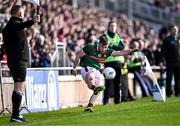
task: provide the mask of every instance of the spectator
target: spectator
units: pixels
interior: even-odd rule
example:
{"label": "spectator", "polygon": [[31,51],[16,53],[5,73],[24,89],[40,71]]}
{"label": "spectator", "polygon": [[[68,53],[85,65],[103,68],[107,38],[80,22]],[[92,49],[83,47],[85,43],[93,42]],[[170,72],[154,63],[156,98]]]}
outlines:
{"label": "spectator", "polygon": [[[40,13],[42,19],[41,23],[35,25],[31,27],[32,37],[30,44],[32,47],[32,63],[33,65],[35,60],[37,61],[35,66],[32,65],[32,67],[39,67],[40,63],[39,64],[40,58],[45,54],[41,53],[42,49],[34,47],[35,44],[37,46],[39,36],[44,36],[44,41],[43,45],[48,43],[48,49],[46,53],[53,53],[55,48],[56,42],[61,41],[67,45],[67,50],[74,51],[75,53],[87,42],[91,41],[91,36],[100,36],[106,29],[105,24],[107,24],[111,17],[117,21],[117,25],[121,28],[117,29],[118,34],[124,35],[128,35],[128,41],[132,41],[130,40],[137,37],[147,41],[144,39],[151,39],[152,36],[149,31],[149,27],[142,22],[135,20],[129,20],[126,15],[122,14],[118,16],[114,16],[112,11],[103,11],[97,8],[74,8],[70,5],[69,5],[64,1],[50,0],[41,1]],[[8,0],[6,4],[0,7],[0,9],[3,14],[3,21],[0,26],[2,29],[9,18],[8,14],[12,4],[12,0]],[[25,8],[25,14],[26,12],[25,19],[26,19],[35,12],[35,8],[30,4],[26,2],[23,2],[23,8]]]}
{"label": "spectator", "polygon": [[[115,57],[111,56],[107,58],[105,65],[105,67],[111,67],[116,71],[116,75],[114,79],[110,80],[105,80],[105,87],[106,87],[104,91],[104,95],[103,102],[104,105],[108,104],[108,101],[110,96],[110,92],[111,86],[113,86],[114,96],[114,102],[115,104],[119,104],[121,99],[120,88],[121,87],[120,85],[121,71],[122,63],[124,63],[124,59],[125,60],[123,56]],[[108,24],[108,30],[104,34],[108,39],[109,44],[109,48],[113,49],[117,51],[119,50],[123,50],[125,45],[124,41],[121,36],[120,36],[116,33],[117,27],[117,25],[115,21],[110,21]]]}
{"label": "spectator", "polygon": [[51,61],[50,56],[51,58],[51,53],[44,53],[44,56],[41,57],[39,62],[40,62],[39,66],[42,67],[51,67]]}
{"label": "spectator", "polygon": [[[143,76],[142,75],[143,60],[144,56],[141,51],[142,50],[138,50],[140,51],[134,52],[135,53],[130,56],[132,57],[129,57],[128,67],[128,71],[134,74],[134,85],[136,81],[138,82],[141,88],[142,94],[143,97],[148,96],[150,96],[151,93],[150,92],[148,89],[148,88],[147,84],[148,85],[145,80]],[[139,44],[140,45],[138,41],[136,40],[132,40],[134,41],[131,41],[129,46],[130,46],[131,49],[138,48],[139,48]]]}

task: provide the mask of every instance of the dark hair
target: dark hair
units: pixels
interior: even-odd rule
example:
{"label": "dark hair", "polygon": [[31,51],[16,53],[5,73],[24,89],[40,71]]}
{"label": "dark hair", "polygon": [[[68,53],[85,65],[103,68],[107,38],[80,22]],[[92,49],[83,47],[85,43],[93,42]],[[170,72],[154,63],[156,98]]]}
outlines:
{"label": "dark hair", "polygon": [[168,30],[170,30],[177,25],[169,25]]}
{"label": "dark hair", "polygon": [[108,45],[108,40],[106,36],[105,35],[101,35],[103,36],[99,37],[99,44],[106,45]]}
{"label": "dark hair", "polygon": [[14,5],[11,9],[11,13],[10,11],[11,15],[16,15],[22,7],[19,5]]}
{"label": "dark hair", "polygon": [[111,20],[110,22],[109,20],[108,26],[110,26],[110,24],[115,23],[117,23],[115,21]]}

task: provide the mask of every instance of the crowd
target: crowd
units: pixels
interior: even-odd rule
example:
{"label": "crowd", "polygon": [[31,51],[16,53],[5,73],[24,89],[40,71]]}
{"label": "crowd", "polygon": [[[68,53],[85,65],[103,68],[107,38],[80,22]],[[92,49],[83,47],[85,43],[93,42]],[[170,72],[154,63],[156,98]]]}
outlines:
{"label": "crowd", "polygon": [[[139,38],[146,42],[146,49],[153,53],[156,49],[156,48],[159,43],[158,38],[158,33],[140,21],[129,20],[123,13],[118,16],[113,15],[113,12],[109,11],[100,10],[97,8],[74,8],[70,5],[63,1],[47,0],[41,2],[40,14],[42,19],[40,23],[33,26],[32,28],[28,29],[31,36],[30,44],[32,52],[32,67],[46,67],[50,66],[50,59],[54,51],[56,42],[61,42],[65,43],[67,52],[77,52],[85,43],[94,41],[101,33],[105,31],[107,27],[108,21],[112,19],[116,21],[118,26],[117,32],[122,35],[124,39],[128,42],[135,38]],[[2,29],[6,23],[9,16],[9,12],[12,2],[10,1],[0,6],[0,12],[5,16],[1,22],[0,29]],[[29,17],[36,12],[36,7],[29,3],[23,1],[23,6],[27,15],[24,17]],[[152,65],[156,62],[154,58],[151,59],[154,61],[151,61]]]}
{"label": "crowd", "polygon": [[180,2],[177,0],[151,0],[145,1],[147,0],[141,0],[142,2],[147,3],[152,6],[153,6],[164,9],[170,12],[174,11],[172,12],[178,12],[179,14],[180,10]]}

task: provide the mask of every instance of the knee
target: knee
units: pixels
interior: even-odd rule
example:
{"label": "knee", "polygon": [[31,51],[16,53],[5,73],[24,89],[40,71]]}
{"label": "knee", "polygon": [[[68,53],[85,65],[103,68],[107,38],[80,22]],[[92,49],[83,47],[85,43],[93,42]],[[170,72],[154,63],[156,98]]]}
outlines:
{"label": "knee", "polygon": [[95,80],[95,76],[92,74],[88,74],[87,77],[87,81],[90,82],[94,82]]}
{"label": "knee", "polygon": [[21,92],[19,93],[23,94],[25,90],[25,82],[16,82],[14,85],[14,91]]}

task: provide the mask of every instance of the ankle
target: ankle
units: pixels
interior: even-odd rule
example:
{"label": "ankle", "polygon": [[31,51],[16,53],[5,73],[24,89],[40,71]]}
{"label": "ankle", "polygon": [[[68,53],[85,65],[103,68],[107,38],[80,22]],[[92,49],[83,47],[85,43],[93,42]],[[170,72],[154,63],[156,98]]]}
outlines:
{"label": "ankle", "polygon": [[86,106],[89,107],[93,107],[93,105],[94,104],[90,103]]}

